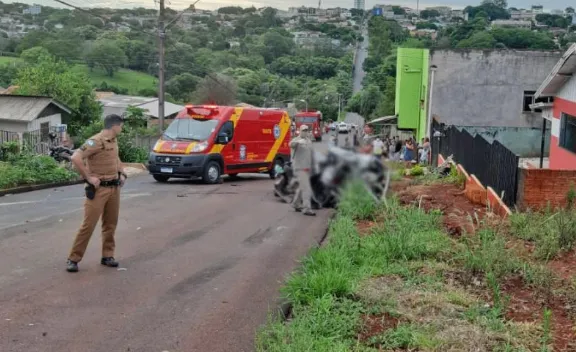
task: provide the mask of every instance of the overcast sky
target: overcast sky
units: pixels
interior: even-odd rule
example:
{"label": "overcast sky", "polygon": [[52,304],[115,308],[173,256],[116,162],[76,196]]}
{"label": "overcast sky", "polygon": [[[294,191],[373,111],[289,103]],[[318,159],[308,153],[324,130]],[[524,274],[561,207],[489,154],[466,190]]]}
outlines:
{"label": "overcast sky", "polygon": [[[316,0],[231,0],[200,0],[197,7],[203,9],[214,9],[225,6],[248,6],[262,7],[269,6],[281,9],[286,9],[293,6],[309,6],[313,4],[317,6]],[[144,7],[154,8],[154,0],[63,0],[69,3],[78,6],[103,7],[121,8]],[[528,8],[534,4],[540,4],[544,6],[545,10],[560,9],[565,9],[571,1],[563,0],[542,0],[538,1],[514,0],[508,0],[508,5],[520,8]],[[446,5],[455,8],[463,8],[468,5],[477,5],[481,0],[420,0],[420,9],[429,6]],[[416,0],[366,0],[366,9],[370,8],[377,4],[394,4],[416,8]],[[337,7],[349,8],[353,6],[354,0],[322,0],[322,8]],[[64,7],[53,0],[21,0],[17,1],[7,0],[0,0],[4,2],[12,2],[35,3],[47,6]],[[165,0],[168,6],[176,9],[186,7],[195,0]]]}

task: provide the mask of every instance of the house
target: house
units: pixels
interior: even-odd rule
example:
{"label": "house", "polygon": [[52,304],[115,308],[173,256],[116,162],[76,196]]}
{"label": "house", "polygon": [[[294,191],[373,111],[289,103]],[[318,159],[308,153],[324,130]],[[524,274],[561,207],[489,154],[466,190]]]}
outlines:
{"label": "house", "polygon": [[[98,101],[103,105],[103,111],[102,118],[110,114],[116,114],[122,116],[130,106],[143,109],[149,120],[149,125],[153,125],[157,123],[159,118],[158,107],[158,97],[144,97],[121,95],[108,92],[98,92],[97,97]],[[183,106],[165,101],[164,106],[164,114],[165,120],[171,120],[185,107]]]}
{"label": "house", "polygon": [[549,149],[549,169],[576,170],[576,80],[575,76],[576,72],[576,44],[572,44],[544,80],[534,95],[535,101],[532,108],[542,111],[543,127],[549,121],[551,125],[551,139]]}
{"label": "house", "polygon": [[0,95],[0,131],[5,131],[15,133],[22,139],[22,134],[29,132],[34,132],[38,131],[41,141],[47,141],[49,132],[57,126],[62,125],[62,116],[71,113],[70,109],[50,97],[40,96]]}
{"label": "house", "polygon": [[418,138],[432,134],[431,125],[433,116],[441,123],[467,129],[472,134],[478,134],[489,140],[497,140],[512,151],[523,157],[536,157],[540,155],[541,137],[541,114],[533,111],[530,106],[534,101],[534,95],[542,82],[561,56],[563,52],[512,50],[435,50],[399,48],[397,61],[396,94],[396,112],[398,116],[398,127],[402,129],[414,129]]}

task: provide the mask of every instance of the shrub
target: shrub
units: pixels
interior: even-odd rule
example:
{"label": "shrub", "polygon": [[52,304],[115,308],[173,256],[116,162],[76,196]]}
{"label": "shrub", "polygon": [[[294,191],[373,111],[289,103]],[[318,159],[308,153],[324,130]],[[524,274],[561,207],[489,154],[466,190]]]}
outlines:
{"label": "shrub", "polygon": [[52,183],[72,180],[78,178],[77,173],[73,171],[60,166],[53,158],[45,155],[35,155],[19,154],[11,158],[10,162],[0,162],[0,189],[6,189],[29,184],[39,184]]}

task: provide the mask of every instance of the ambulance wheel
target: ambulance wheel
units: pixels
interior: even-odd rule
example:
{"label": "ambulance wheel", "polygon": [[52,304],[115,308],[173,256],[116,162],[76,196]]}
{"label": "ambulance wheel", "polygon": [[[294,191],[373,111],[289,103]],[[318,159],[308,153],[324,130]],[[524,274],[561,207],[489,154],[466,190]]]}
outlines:
{"label": "ambulance wheel", "polygon": [[153,175],[153,178],[158,182],[164,183],[168,181],[169,179],[169,177],[164,175]]}
{"label": "ambulance wheel", "polygon": [[218,184],[221,176],[221,169],[219,164],[215,161],[209,161],[205,167],[202,178],[203,182],[209,184]]}
{"label": "ambulance wheel", "polygon": [[269,174],[270,178],[274,180],[277,176],[276,169],[276,165],[278,165],[281,167],[285,166],[284,165],[284,163],[283,159],[279,158],[276,158],[269,172]]}

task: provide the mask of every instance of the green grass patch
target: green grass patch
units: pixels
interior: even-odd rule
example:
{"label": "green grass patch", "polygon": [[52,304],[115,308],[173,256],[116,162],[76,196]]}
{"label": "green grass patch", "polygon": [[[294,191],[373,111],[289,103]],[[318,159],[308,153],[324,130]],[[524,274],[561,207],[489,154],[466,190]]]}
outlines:
{"label": "green grass patch", "polygon": [[16,57],[0,56],[0,65],[13,63],[22,61],[21,60],[21,59]]}
{"label": "green grass patch", "polygon": [[[115,73],[113,77],[109,77],[104,71],[98,68],[91,70],[86,65],[78,64],[73,66],[73,71],[79,73],[83,73],[87,75],[94,86],[100,87],[104,81],[107,86],[111,86],[127,90],[129,94],[138,95],[142,92],[146,92],[157,91],[158,85],[158,79],[155,77],[146,73],[124,69],[120,69]],[[23,60],[17,57],[0,56],[0,65],[23,62]]]}
{"label": "green grass patch", "polygon": [[158,82],[157,78],[148,74],[131,70],[121,69],[114,73],[114,77],[109,77],[104,71],[97,68],[91,70],[85,65],[75,65],[72,71],[86,73],[93,84],[99,87],[104,81],[109,86],[113,86],[128,90],[130,94],[137,94],[142,90],[156,90]]}
{"label": "green grass patch", "polygon": [[[257,335],[257,351],[382,351],[408,350],[431,351],[534,351],[550,339],[538,324],[508,322],[504,316],[510,299],[501,290],[501,281],[511,274],[522,275],[526,283],[538,286],[550,285],[551,275],[545,268],[527,263],[508,250],[502,236],[492,229],[483,229],[474,236],[453,241],[443,232],[439,212],[426,213],[420,209],[400,206],[395,199],[389,199],[387,204],[376,204],[361,185],[355,184],[347,189],[339,206],[337,215],[330,224],[330,238],[326,246],[312,251],[303,261],[300,270],[289,277],[281,293],[294,304],[291,320],[285,323],[272,319]],[[376,225],[368,236],[358,236],[356,221],[365,219],[376,221]],[[476,283],[477,289],[471,292],[466,283],[452,279],[456,274],[466,276]],[[476,291],[481,289],[492,297],[490,302]]]}
{"label": "green grass patch", "polygon": [[534,254],[538,259],[545,260],[550,260],[562,253],[573,250],[576,243],[576,210],[572,208],[566,209],[559,209],[555,211],[548,209],[543,212],[533,212],[515,213],[510,216],[512,236],[532,242],[536,245]]}

